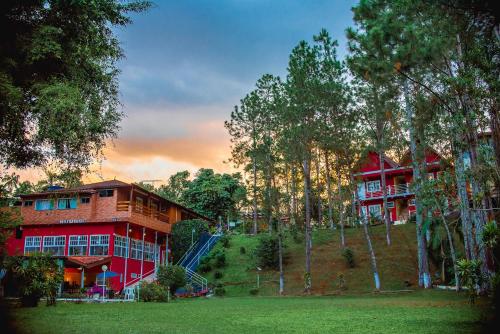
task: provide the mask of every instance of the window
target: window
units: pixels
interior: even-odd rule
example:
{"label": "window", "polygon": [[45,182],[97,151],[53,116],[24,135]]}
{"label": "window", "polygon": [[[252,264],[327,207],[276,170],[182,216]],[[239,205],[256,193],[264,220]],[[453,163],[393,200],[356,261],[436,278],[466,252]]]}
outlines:
{"label": "window", "polygon": [[46,236],[43,240],[43,252],[47,253],[51,253],[51,254],[56,256],[60,256],[64,255],[65,251],[65,243],[66,237],[64,236]]}
{"label": "window", "polygon": [[393,201],[389,201],[388,203],[387,201],[387,208],[390,208],[388,209],[394,208],[395,205]]}
{"label": "window", "polygon": [[376,192],[381,190],[380,184],[380,180],[375,180],[377,181],[370,181],[366,182],[367,190],[369,192]]}
{"label": "window", "polygon": [[81,197],[80,199],[80,203],[83,204],[89,204],[90,202],[90,197]]}
{"label": "window", "polygon": [[114,255],[116,256],[123,257],[127,257],[127,238],[125,237],[116,235],[114,238]]}
{"label": "window", "polygon": [[113,197],[113,189],[103,189],[105,190],[100,190],[99,193],[99,197]]}
{"label": "window", "polygon": [[31,236],[25,238],[24,253],[26,255],[41,251],[40,250],[41,242],[42,237],[40,236]]}
{"label": "window", "polygon": [[370,205],[369,208],[369,212],[370,216],[375,217],[381,217],[381,205],[379,204],[375,205]]}
{"label": "window", "polygon": [[109,251],[109,235],[91,235],[90,238],[90,246],[89,255],[92,256],[99,256],[108,255]]}
{"label": "window", "polygon": [[65,198],[61,199],[58,199],[57,206],[58,209],[75,209],[77,206],[77,199],[75,198]]}
{"label": "window", "polygon": [[367,213],[367,208],[366,206],[362,206],[361,209],[361,214],[362,218],[366,217]]}
{"label": "window", "polygon": [[136,197],[136,212],[138,212],[142,213],[143,211],[143,199],[140,197]]}
{"label": "window", "polygon": [[31,206],[33,205],[33,201],[31,200],[25,200],[27,201],[23,201],[25,202],[23,203],[25,207]]}
{"label": "window", "polygon": [[74,235],[69,237],[69,242],[68,255],[71,256],[83,256],[87,255],[88,240],[88,236],[86,235]]}
{"label": "window", "polygon": [[415,199],[413,198],[414,199],[410,199],[409,204],[411,206],[415,206]]}
{"label": "window", "polygon": [[54,201],[52,200],[46,199],[42,199],[40,200],[36,200],[35,205],[35,210],[41,211],[46,210],[53,210],[54,208]]}
{"label": "window", "polygon": [[144,260],[153,262],[154,260],[154,254],[155,256],[154,249],[155,245],[154,244],[149,242],[145,242],[144,247]]}
{"label": "window", "polygon": [[131,258],[140,260],[141,258],[142,260],[142,242],[141,240],[131,239]]}

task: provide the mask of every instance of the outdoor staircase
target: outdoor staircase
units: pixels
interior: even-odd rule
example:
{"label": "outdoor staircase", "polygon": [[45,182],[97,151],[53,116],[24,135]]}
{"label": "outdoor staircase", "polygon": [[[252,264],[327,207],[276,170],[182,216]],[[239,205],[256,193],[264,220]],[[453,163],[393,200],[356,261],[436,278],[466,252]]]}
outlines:
{"label": "outdoor staircase", "polygon": [[193,292],[198,293],[208,291],[208,280],[195,272],[200,262],[200,260],[210,252],[222,235],[220,228],[216,233],[212,234],[206,233],[202,234],[197,242],[193,244],[178,262],[177,264],[185,268],[186,272],[186,280],[193,288]]}

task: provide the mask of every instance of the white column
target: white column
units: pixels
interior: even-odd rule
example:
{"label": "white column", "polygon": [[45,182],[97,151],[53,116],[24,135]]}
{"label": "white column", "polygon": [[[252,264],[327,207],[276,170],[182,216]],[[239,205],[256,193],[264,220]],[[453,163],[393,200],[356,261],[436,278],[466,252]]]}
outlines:
{"label": "white column", "polygon": [[154,266],[155,272],[156,274],[158,264],[157,261],[158,263],[157,255],[158,257],[157,250],[157,231],[155,231],[155,236],[154,253]]}
{"label": "white column", "polygon": [[142,249],[141,264],[140,277],[140,281],[142,281],[143,277],[143,273],[144,255],[144,250],[145,232],[145,227],[143,227],[142,240]]}
{"label": "white column", "polygon": [[129,241],[129,223],[127,223],[126,228],[126,250],[125,259],[124,278],[124,283],[123,288],[127,287],[126,286],[127,280],[128,271],[127,273],[128,267],[129,249],[130,248]]}

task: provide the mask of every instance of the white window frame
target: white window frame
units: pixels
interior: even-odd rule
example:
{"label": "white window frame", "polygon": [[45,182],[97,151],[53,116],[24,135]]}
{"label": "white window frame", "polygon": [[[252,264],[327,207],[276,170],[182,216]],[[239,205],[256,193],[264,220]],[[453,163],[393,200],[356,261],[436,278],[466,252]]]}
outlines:
{"label": "white window frame", "polygon": [[131,250],[131,254],[130,258],[140,260],[142,259],[142,240],[136,239],[130,239]]}
{"label": "white window frame", "polygon": [[394,208],[395,206],[395,202],[393,201],[388,201],[387,204],[387,208],[390,209]]}
{"label": "white window frame", "polygon": [[[64,256],[65,254],[66,240],[66,236],[64,235],[59,235],[55,236],[44,236],[43,241],[42,251],[45,253],[50,253],[54,256]],[[55,252],[51,252],[52,249],[57,249],[57,251]],[[62,247],[62,252],[60,252],[60,251]]]}
{"label": "white window frame", "polygon": [[[100,234],[98,235],[90,235],[89,252],[89,256],[108,256],[109,254],[109,241],[110,235],[108,234]],[[103,250],[99,252],[98,251],[99,249]]]}
{"label": "white window frame", "polygon": [[118,235],[114,235],[114,256],[123,257],[125,258],[127,255],[127,237]]}
{"label": "white window frame", "polygon": [[[374,205],[369,205],[368,210],[370,217],[375,217],[379,218],[382,217],[382,208],[381,204],[372,204]],[[378,215],[374,215],[372,211],[372,208],[378,208]]]}
{"label": "white window frame", "polygon": [[[70,235],[69,237],[68,250],[68,256],[87,256],[88,250],[88,243],[89,239],[88,235]],[[72,254],[71,250],[74,248],[79,250],[79,254]]]}
{"label": "white window frame", "polygon": [[415,206],[416,202],[415,204],[415,198],[412,198],[410,199],[408,204],[410,205],[408,206]]}
{"label": "white window frame", "polygon": [[155,244],[150,242],[145,242],[144,247],[144,260],[147,261],[154,262],[155,250]]}
{"label": "white window frame", "polygon": [[371,193],[381,191],[381,187],[380,180],[375,180],[373,181],[368,181],[366,182],[366,186],[367,192]]}
{"label": "white window frame", "polygon": [[40,236],[27,236],[25,237],[24,248],[24,255],[28,255],[33,253],[40,252],[42,243],[42,237]]}

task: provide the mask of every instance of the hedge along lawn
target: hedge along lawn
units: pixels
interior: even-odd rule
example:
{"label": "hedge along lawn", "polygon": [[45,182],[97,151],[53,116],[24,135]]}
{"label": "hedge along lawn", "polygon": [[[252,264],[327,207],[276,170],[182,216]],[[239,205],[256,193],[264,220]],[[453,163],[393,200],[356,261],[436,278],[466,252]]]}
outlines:
{"label": "hedge along lawn", "polygon": [[180,300],[170,303],[59,304],[55,307],[40,306],[33,309],[13,309],[13,316],[20,332],[33,333],[209,333],[348,333],[470,333],[478,330],[484,305],[469,306],[465,295],[442,291],[419,291],[417,292],[396,294],[330,297],[261,297],[207,298]]}

